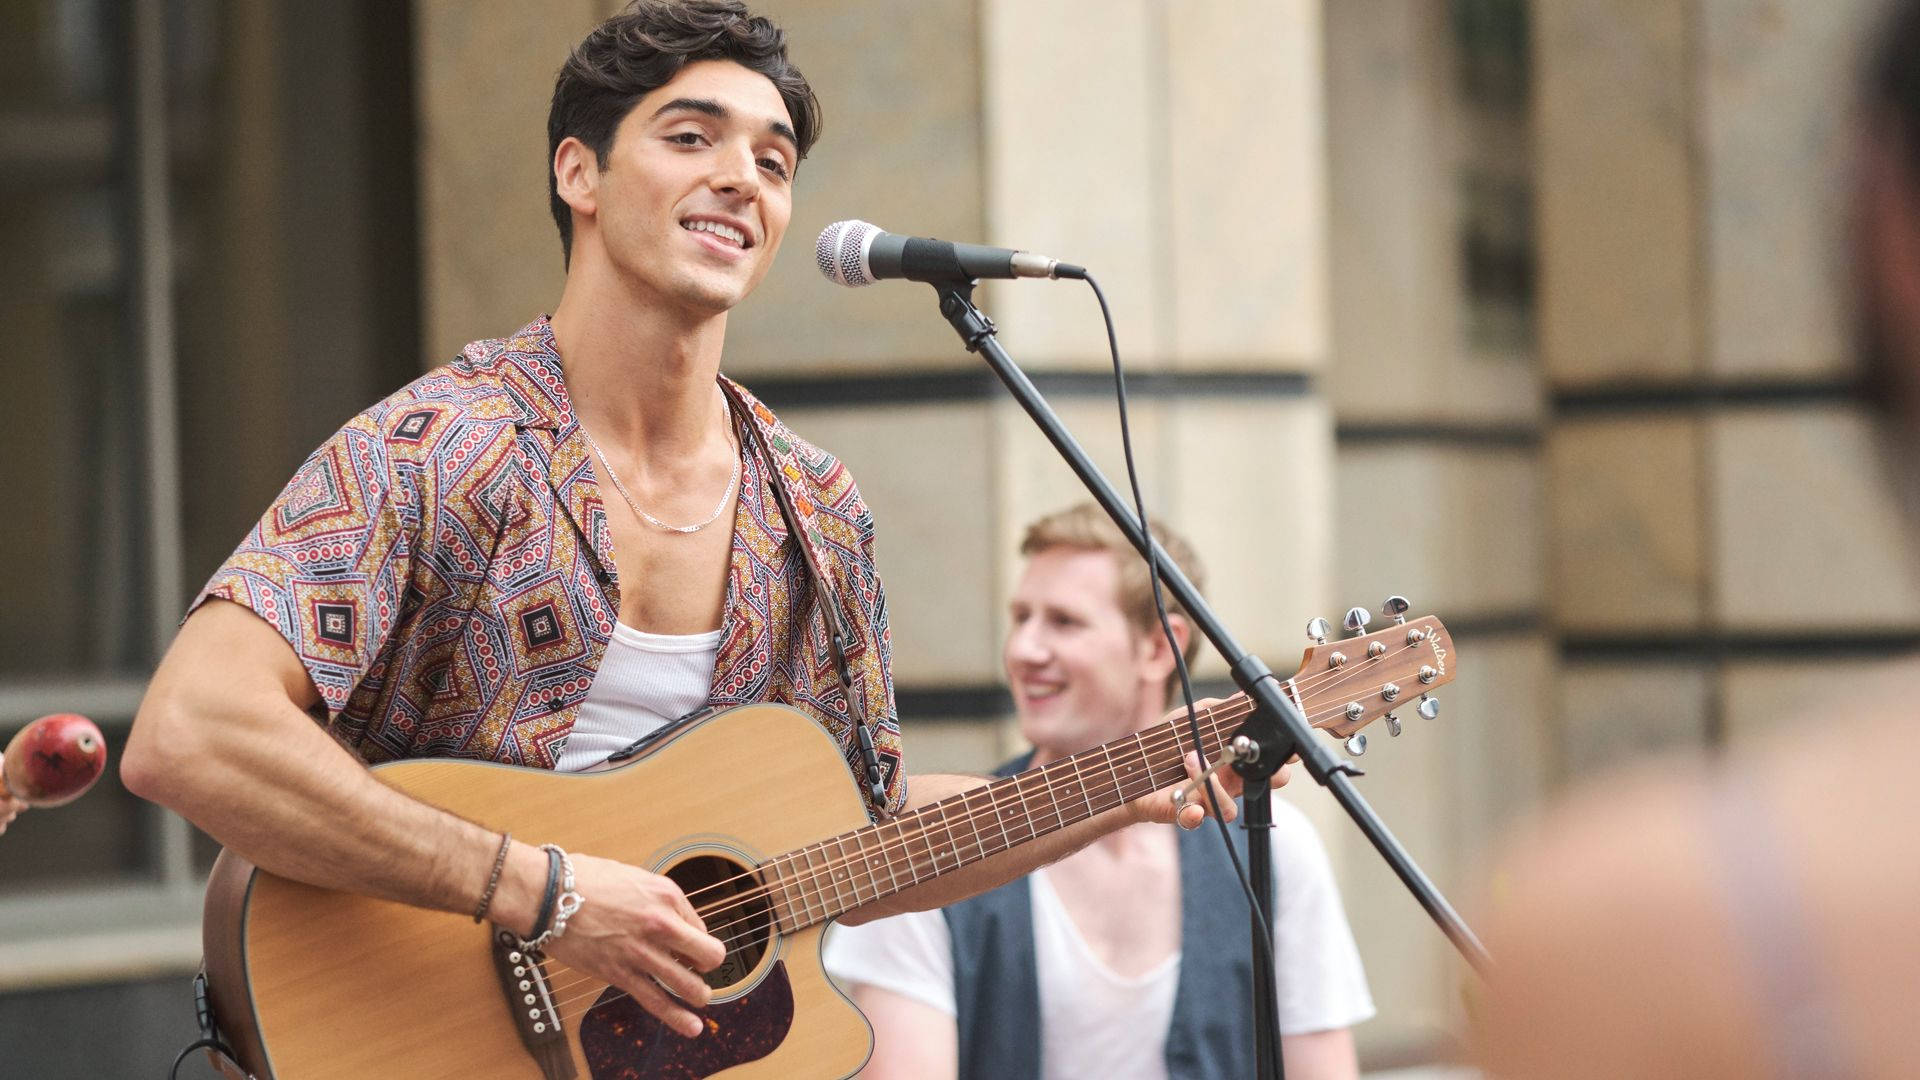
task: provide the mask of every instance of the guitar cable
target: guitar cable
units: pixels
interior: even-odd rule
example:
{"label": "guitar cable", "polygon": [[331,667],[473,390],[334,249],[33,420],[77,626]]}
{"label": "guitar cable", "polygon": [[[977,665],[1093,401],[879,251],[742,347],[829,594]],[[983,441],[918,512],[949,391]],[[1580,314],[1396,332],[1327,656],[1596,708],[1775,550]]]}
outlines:
{"label": "guitar cable", "polygon": [[178,1080],[179,1069],[196,1050],[216,1050],[231,1060],[234,1056],[230,1047],[220,1038],[214,1021],[205,971],[197,972],[193,979],[195,1011],[199,1037],[180,1051],[169,1071],[169,1080]]}
{"label": "guitar cable", "polygon": [[[1105,325],[1113,367],[1122,449],[1127,477],[1143,539],[1156,612],[1164,635],[1171,649],[1181,687],[1193,752],[1204,766],[1207,760],[1197,718],[1193,687],[1184,654],[1172,630],[1164,600],[1158,560],[1143,499],[1131,443],[1128,404],[1124,372],[1107,298],[1091,273],[1082,277],[1095,294]],[[1258,905],[1245,870],[1228,832],[1209,773],[1203,773],[1201,781],[1215,826],[1251,911],[1258,913]],[[1259,970],[1270,971],[1274,968],[1274,947],[1266,918],[1252,918],[1259,931],[1256,962],[1265,966]]]}

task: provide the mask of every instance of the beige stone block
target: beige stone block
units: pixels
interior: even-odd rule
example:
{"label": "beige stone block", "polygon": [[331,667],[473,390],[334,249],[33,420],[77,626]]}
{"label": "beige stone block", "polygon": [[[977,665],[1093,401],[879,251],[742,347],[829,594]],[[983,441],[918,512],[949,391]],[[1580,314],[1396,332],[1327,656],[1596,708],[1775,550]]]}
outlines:
{"label": "beige stone block", "polygon": [[1713,521],[1712,560],[1716,617],[1726,628],[1751,631],[1777,630],[1903,628],[1920,625],[1920,572],[1909,524],[1893,499],[1872,422],[1857,406],[1832,405],[1790,410],[1751,410],[1725,413],[1711,421]]}
{"label": "beige stone block", "polygon": [[1664,752],[1696,749],[1703,746],[1716,676],[1705,664],[1676,659],[1669,662],[1633,661],[1580,662],[1563,664],[1559,672],[1557,702],[1562,779],[1573,784]]}
{"label": "beige stone block", "polygon": [[835,452],[852,472],[876,521],[876,560],[887,589],[896,683],[968,684],[997,683],[1000,677],[999,648],[1003,606],[994,603],[995,539],[992,422],[984,403],[783,409],[783,419],[810,440]]}
{"label": "beige stone block", "polygon": [[1695,370],[1696,237],[1689,106],[1692,71],[1687,29],[1689,4],[1682,0],[1568,0],[1532,7],[1540,265],[1539,298],[1541,346],[1551,381],[1561,386],[1635,377],[1677,377]]}
{"label": "beige stone block", "polygon": [[1156,7],[1166,44],[1165,145],[1171,273],[1157,283],[1173,313],[1173,349],[1176,363],[1189,367],[1319,368],[1328,351],[1326,141],[1320,0],[1189,0]]}
{"label": "beige stone block", "polygon": [[573,47],[605,15],[604,4],[582,0],[530,5],[514,0],[427,0],[415,6],[417,64],[423,326],[421,344],[431,363],[442,363],[470,340],[507,333],[558,302],[564,275],[560,243],[547,203],[546,119],[555,74]]}
{"label": "beige stone block", "polygon": [[1460,134],[1451,99],[1454,74],[1444,6],[1391,0],[1342,0],[1325,8],[1328,150],[1332,360],[1326,370],[1328,391],[1342,420],[1362,423],[1451,421],[1532,422],[1544,412],[1539,364],[1531,357],[1492,355],[1466,348],[1462,339],[1463,279],[1460,266],[1458,184],[1440,179],[1456,174]]}
{"label": "beige stone block", "polygon": [[1552,642],[1539,635],[1500,636],[1475,634],[1455,637],[1459,677],[1436,695],[1442,702],[1440,715],[1432,725],[1415,724],[1400,741],[1418,736],[1446,742],[1450,756],[1452,842],[1456,859],[1448,884],[1464,897],[1479,888],[1481,870],[1501,835],[1515,823],[1536,810],[1560,769],[1553,710],[1559,666]]}
{"label": "beige stone block", "polygon": [[1698,5],[1702,56],[1697,70],[1703,167],[1709,363],[1715,374],[1741,376],[1816,375],[1842,372],[1849,367],[1850,302],[1845,229],[1851,165],[1852,117],[1861,32],[1885,7],[1874,0],[1782,4],[1771,0],[1704,0]]}
{"label": "beige stone block", "polygon": [[[1888,701],[1908,701],[1912,686],[1910,657],[1814,656],[1744,660],[1728,663],[1722,672],[1722,711],[1727,739],[1737,745],[1772,739],[1812,740],[1806,745],[1830,745],[1835,753],[1850,753],[1864,745],[1870,752],[1881,718],[1887,715]],[[1904,676],[1909,679],[1895,691],[1884,683]],[[1872,718],[1865,724],[1853,724],[1857,718]]]}
{"label": "beige stone block", "polygon": [[[1167,205],[1166,107],[1162,5],[1139,0],[981,0],[980,10],[988,243],[1036,251],[1091,268],[1109,294],[1123,355],[1141,364],[1161,363],[1172,350],[1174,318],[1166,283],[1171,250]],[[1026,282],[989,288],[985,305],[1000,324],[1007,347],[1020,360],[1037,365],[1100,368],[1108,364],[1104,331],[1084,287]],[[1068,300],[1067,289],[1084,299]]]}
{"label": "beige stone block", "polygon": [[[1277,672],[1287,673],[1302,653],[1304,622],[1326,609],[1331,567],[1332,452],[1330,416],[1325,402],[1316,398],[1195,399],[1172,402],[1167,419],[1167,447],[1173,451],[1171,477],[1159,500],[1208,562],[1211,605],[1244,648],[1266,659]],[[1201,673],[1224,674],[1224,668],[1202,663]]]}
{"label": "beige stone block", "polygon": [[775,374],[965,367],[976,365],[940,314],[928,287],[899,282],[855,291],[828,283],[815,268],[815,241],[826,224],[857,217],[896,233],[987,243],[979,6],[974,0],[925,0],[900,8],[877,7],[869,0],[771,0],[753,6],[786,29],[792,58],[813,84],[824,114],[823,137],[795,175],[792,218],[782,250],[757,292],[729,316],[728,369]]}
{"label": "beige stone block", "polygon": [[1494,449],[1390,442],[1340,446],[1336,458],[1334,557],[1339,606],[1362,605],[1377,613],[1382,598],[1393,593],[1410,597],[1417,611],[1447,618],[1538,613],[1543,605],[1546,562],[1544,464],[1531,448]]}
{"label": "beige stone block", "polygon": [[[1017,547],[1028,524],[1042,516],[1092,497],[1031,420],[1017,405],[997,395],[991,407],[995,453],[995,610],[1002,611],[1021,570]],[[1189,525],[1167,501],[1171,481],[1170,452],[1165,429],[1165,402],[1138,397],[1130,402],[1131,429],[1142,488],[1150,511],[1185,534]],[[1114,403],[1110,399],[1062,394],[1051,399],[1051,405],[1093,463],[1130,505]]]}
{"label": "beige stone block", "polygon": [[980,774],[990,772],[1012,754],[1005,752],[1003,724],[991,718],[920,720],[902,716],[904,747],[910,775],[926,773]]}
{"label": "beige stone block", "polygon": [[1689,418],[1631,417],[1561,423],[1550,435],[1547,455],[1550,589],[1554,621],[1561,629],[1588,633],[1693,628],[1702,623],[1707,538],[1703,535],[1699,423]]}

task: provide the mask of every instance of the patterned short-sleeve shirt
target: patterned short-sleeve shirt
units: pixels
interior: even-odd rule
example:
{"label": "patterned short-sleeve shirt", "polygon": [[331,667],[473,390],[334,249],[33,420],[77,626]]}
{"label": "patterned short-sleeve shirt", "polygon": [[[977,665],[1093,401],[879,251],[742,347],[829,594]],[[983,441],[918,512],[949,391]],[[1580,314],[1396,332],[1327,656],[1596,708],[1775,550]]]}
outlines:
{"label": "patterned short-sleeve shirt", "polygon": [[[329,729],[369,763],[408,757],[463,757],[551,769],[611,638],[620,598],[611,537],[585,439],[571,409],[552,333],[544,316],[508,338],[471,343],[456,358],[354,418],[312,454],[194,603],[221,597],[252,609],[291,643],[324,702]],[[802,537],[791,536],[762,463],[745,438],[719,649],[708,699],[716,707],[775,701],[804,710],[838,738],[856,776],[860,771],[849,703],[830,658],[824,625],[799,545],[806,542],[846,608],[853,687],[874,732],[892,810],[906,802],[885,601],[873,558],[873,521],[843,463],[793,434],[751,395],[739,390],[753,425],[792,492]]]}

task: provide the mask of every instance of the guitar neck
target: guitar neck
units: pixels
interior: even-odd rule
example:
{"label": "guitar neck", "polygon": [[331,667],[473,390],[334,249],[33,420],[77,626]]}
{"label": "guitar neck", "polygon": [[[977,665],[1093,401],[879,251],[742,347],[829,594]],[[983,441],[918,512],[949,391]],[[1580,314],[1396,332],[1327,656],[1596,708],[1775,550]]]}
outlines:
{"label": "guitar neck", "polygon": [[[1192,747],[1185,716],[1103,745],[968,791],[878,825],[854,830],[772,859],[760,871],[782,926],[791,931],[821,922],[1081,822],[1187,778],[1183,757]],[[1196,712],[1206,758],[1214,761],[1226,738],[1253,707],[1242,693]]]}

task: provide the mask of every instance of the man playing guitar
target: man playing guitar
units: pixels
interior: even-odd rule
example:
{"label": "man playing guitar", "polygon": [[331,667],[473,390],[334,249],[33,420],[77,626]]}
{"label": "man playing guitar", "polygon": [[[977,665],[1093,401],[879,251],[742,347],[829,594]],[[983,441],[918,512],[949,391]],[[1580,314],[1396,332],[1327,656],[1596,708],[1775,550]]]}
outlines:
{"label": "man playing guitar", "polygon": [[[621,988],[678,1033],[699,1035],[710,988],[695,972],[719,965],[725,951],[672,880],[587,851],[541,850],[542,836],[507,837],[394,790],[365,766],[399,758],[462,757],[541,769],[591,769],[659,724],[701,707],[775,700],[811,713],[839,742],[879,814],[927,805],[981,780],[902,774],[883,595],[872,561],[872,523],[845,469],[719,374],[728,314],[765,276],[789,222],[794,172],[820,130],[814,94],[787,59],[781,30],[731,0],[641,1],[593,31],[559,72],[549,120],[552,204],[569,265],[558,307],[510,336],[481,342],[354,418],[312,455],[196,601],[141,705],[121,766],[128,789],[178,811],[265,872],[321,887],[481,918],[545,943],[552,959]],[[1166,789],[859,910],[852,921],[958,901],[1139,821],[1198,823],[1201,799],[1180,808]],[[821,657],[844,653],[850,685]],[[844,600],[829,613],[818,579]],[[752,782],[717,770],[713,784]]]}

